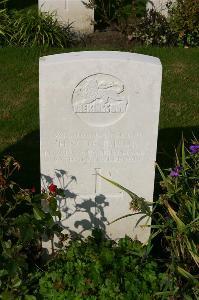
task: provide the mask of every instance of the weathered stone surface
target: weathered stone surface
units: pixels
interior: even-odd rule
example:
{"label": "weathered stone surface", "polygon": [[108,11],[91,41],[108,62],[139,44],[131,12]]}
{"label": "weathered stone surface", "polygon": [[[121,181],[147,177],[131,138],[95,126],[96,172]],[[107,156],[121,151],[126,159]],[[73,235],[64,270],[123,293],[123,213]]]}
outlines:
{"label": "weathered stone surface", "polygon": [[56,12],[57,18],[60,22],[65,24],[72,23],[73,28],[77,31],[79,31],[83,33],[91,33],[94,31],[94,27],[93,23],[94,19],[94,11],[93,9],[89,9],[84,6],[81,0],[39,0],[39,7],[42,11],[47,12]]}
{"label": "weathered stone surface", "polygon": [[94,227],[104,229],[109,237],[116,239],[122,237],[126,234],[132,237],[136,237],[143,242],[147,241],[151,229],[140,226],[146,223],[146,218],[136,228],[135,225],[140,215],[124,219],[109,225],[114,219],[133,212],[129,209],[130,197],[101,178],[98,174],[114,180],[140,196],[152,202],[153,196],[154,180],[158,126],[161,86],[162,67],[159,59],[153,57],[130,53],[114,52],[76,52],[49,56],[40,58],[40,111],[41,157],[42,186],[46,186],[52,182],[65,189],[65,199],[59,199],[59,205],[62,211],[62,223],[65,229],[72,234],[88,235]]}

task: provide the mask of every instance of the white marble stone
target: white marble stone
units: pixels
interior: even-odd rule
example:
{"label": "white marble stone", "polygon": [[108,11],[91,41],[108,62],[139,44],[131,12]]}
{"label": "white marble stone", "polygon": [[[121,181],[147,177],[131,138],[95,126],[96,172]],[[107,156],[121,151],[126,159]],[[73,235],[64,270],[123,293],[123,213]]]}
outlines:
{"label": "white marble stone", "polygon": [[67,23],[72,23],[74,30],[79,31],[83,33],[91,33],[94,31],[94,27],[93,23],[94,19],[94,11],[93,9],[89,9],[84,6],[81,0],[39,0],[39,7],[41,11],[48,12],[56,12],[57,19],[62,23],[69,24]]}
{"label": "white marble stone", "polygon": [[87,236],[95,226],[106,230],[107,235],[116,240],[127,235],[146,242],[151,229],[140,226],[146,224],[146,218],[136,228],[135,225],[140,216],[136,216],[123,219],[111,225],[109,223],[119,217],[132,212],[129,208],[130,199],[128,195],[104,180],[97,173],[116,181],[140,196],[152,202],[153,196],[155,165],[161,88],[162,68],[158,58],[137,54],[117,52],[100,52],[80,52],[55,55],[40,58],[40,123],[41,145],[41,167],[42,185],[48,185],[53,177],[53,183],[65,189],[65,199],[60,200],[59,204],[62,211],[62,223],[66,231],[79,233],[83,236]]}
{"label": "white marble stone", "polygon": [[170,2],[174,3],[176,1],[174,0],[152,0],[147,2],[147,9],[152,9],[152,8],[164,15],[167,16],[168,16],[168,9],[167,5],[169,1]]}

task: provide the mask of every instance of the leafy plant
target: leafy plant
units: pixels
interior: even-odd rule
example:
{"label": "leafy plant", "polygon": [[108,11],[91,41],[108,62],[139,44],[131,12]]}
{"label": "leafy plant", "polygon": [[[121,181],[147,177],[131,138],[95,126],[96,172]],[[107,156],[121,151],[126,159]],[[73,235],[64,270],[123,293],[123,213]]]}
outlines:
{"label": "leafy plant", "polygon": [[174,169],[170,171],[169,175],[166,177],[159,167],[158,168],[162,177],[162,181],[161,184],[165,194],[160,195],[157,205],[163,210],[161,214],[157,213],[153,218],[158,218],[158,225],[154,226],[163,234],[163,242],[170,258],[170,268],[185,278],[193,283],[197,283],[198,278],[199,256],[198,248],[199,244],[199,179],[199,143],[196,141],[187,149],[182,141],[181,155],[176,155],[176,165]]}
{"label": "leafy plant", "polygon": [[146,13],[146,7],[148,0],[136,0],[136,15],[138,18],[143,17]]}
{"label": "leafy plant", "polygon": [[[134,214],[144,214],[144,217],[153,217],[157,222],[151,226],[153,230],[148,245],[143,245],[138,241],[132,241],[128,236],[116,242],[104,238],[104,233],[98,230],[93,230],[93,235],[86,240],[70,241],[64,249],[63,242],[65,238],[61,233],[61,229],[54,221],[53,217],[62,218],[57,207],[56,195],[63,195],[63,191],[59,189],[52,183],[39,195],[35,195],[35,189],[25,190],[11,180],[14,171],[21,169],[19,163],[12,157],[8,156],[3,159],[0,170],[0,299],[32,300],[39,299],[68,299],[95,300],[116,299],[121,300],[137,298],[141,300],[154,299],[172,299],[181,300],[198,299],[199,294],[198,279],[199,256],[198,252],[199,230],[199,143],[195,140],[187,148],[182,141],[182,147],[176,151],[176,163],[174,168],[167,171],[167,175],[158,167],[162,179],[161,183],[162,193],[151,213],[150,204],[119,184],[102,176],[106,180],[129,194],[131,198],[131,206],[135,212],[123,217],[129,217]],[[42,261],[43,253],[41,242],[43,234],[53,241],[54,233],[61,236],[60,245],[63,246],[61,251],[54,251],[46,266]],[[152,241],[160,234],[159,242],[165,250],[165,256],[160,259],[151,255]],[[41,199],[43,203],[41,207]]]}
{"label": "leafy plant", "polygon": [[[199,264],[199,201],[199,144],[196,139],[190,147],[186,149],[183,141],[180,155],[176,155],[176,164],[175,168],[169,171],[169,175],[165,175],[158,165],[158,168],[163,180],[161,183],[164,193],[160,195],[159,199],[153,209],[152,218],[157,221],[152,227],[154,231],[150,238],[150,242],[156,236],[161,234],[161,244],[165,250],[165,256],[162,262],[170,275],[173,286],[177,286],[178,293],[176,295],[177,299],[186,296],[186,299],[197,299],[199,294],[198,270]],[[131,204],[134,210],[137,209],[139,214],[140,213],[150,217],[150,212],[147,201],[135,195],[130,191],[117,183],[113,181],[103,177],[106,180],[129,194],[132,200]],[[133,213],[119,218],[130,217],[136,213]]]}
{"label": "leafy plant", "polygon": [[49,263],[48,268],[40,280],[40,295],[45,299],[82,299],[80,300],[98,299],[102,300],[109,299],[138,299],[142,300],[147,299],[152,299],[161,290],[166,290],[168,294],[174,294],[165,286],[168,279],[167,274],[164,274],[159,271],[158,264],[149,257],[147,253],[147,247],[142,245],[139,241],[133,241],[127,237],[120,239],[118,243],[104,239],[101,231],[93,231],[93,237],[89,237],[86,241],[74,241],[70,243],[63,252],[58,253],[54,260]]}
{"label": "leafy plant", "polygon": [[31,9],[16,11],[7,11],[6,6],[7,1],[3,1],[4,7],[0,11],[0,19],[1,23],[0,28],[0,40],[2,45],[18,46],[25,47],[35,47],[39,46],[64,48],[73,45],[78,38],[72,30],[72,24],[65,25],[58,23],[55,13],[47,13],[39,11],[36,9]]}
{"label": "leafy plant", "polygon": [[[20,296],[28,294],[29,290],[34,292],[34,286],[32,286],[32,279],[31,274],[40,268],[43,251],[42,246],[42,236],[45,235],[49,239],[53,239],[54,233],[60,234],[61,229],[54,221],[53,216],[60,216],[56,203],[55,194],[50,191],[41,195],[35,195],[34,187],[30,190],[20,188],[16,183],[11,180],[11,177],[15,171],[20,169],[19,163],[12,157],[8,156],[3,159],[0,170],[0,259],[1,263],[0,268],[0,297],[3,299],[21,299]],[[44,212],[41,205],[41,199],[43,199],[46,198],[49,203],[49,207],[48,212]]]}
{"label": "leafy plant", "polygon": [[12,14],[12,29],[13,33],[11,38],[8,43],[13,46],[21,46],[25,47],[30,46],[30,47],[37,46],[58,47],[62,47],[61,48],[70,46],[74,40],[74,34],[71,29],[71,24],[63,26],[57,21],[56,16],[52,13],[47,13],[35,10],[36,9],[30,9],[24,12],[18,11],[14,11]]}
{"label": "leafy plant", "polygon": [[4,45],[6,42],[8,38],[8,25],[10,20],[9,17],[8,12],[5,6],[7,2],[7,0],[3,0],[5,1],[0,1],[0,46]]}
{"label": "leafy plant", "polygon": [[178,37],[178,41],[179,45],[186,46],[198,46],[199,44],[199,1],[197,0],[176,0],[173,5],[171,5],[169,10],[170,18],[170,22],[172,30],[176,33]]}
{"label": "leafy plant", "polygon": [[126,34],[130,29],[135,27],[136,19],[136,1],[134,0],[90,0],[87,2],[83,1],[84,5],[88,8],[94,8],[95,10],[95,19],[98,25],[102,24],[104,27],[110,26],[110,27],[122,32]]}
{"label": "leafy plant", "polygon": [[132,33],[134,39],[144,44],[148,45],[169,46],[173,45],[171,46],[177,45],[177,35],[176,33],[172,31],[169,21],[166,17],[157,12],[153,9],[152,9],[148,11],[144,17],[140,18],[137,24],[136,30]]}

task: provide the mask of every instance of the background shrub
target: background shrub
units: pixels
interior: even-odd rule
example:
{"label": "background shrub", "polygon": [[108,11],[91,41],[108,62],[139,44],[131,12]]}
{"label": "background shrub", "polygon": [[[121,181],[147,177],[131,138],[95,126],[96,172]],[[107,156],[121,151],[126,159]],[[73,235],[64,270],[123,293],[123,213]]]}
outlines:
{"label": "background shrub", "polygon": [[109,27],[115,30],[117,30],[125,34],[130,41],[137,41],[147,45],[170,46],[199,46],[199,1],[197,0],[189,1],[191,0],[178,0],[173,3],[168,1],[169,15],[167,18],[163,15],[153,9],[146,12],[146,0],[90,0],[89,4],[83,3],[89,8],[95,8],[95,20],[97,28],[104,28]]}
{"label": "background shrub", "polygon": [[176,0],[173,6],[170,7],[170,22],[172,30],[178,35],[178,43],[183,46],[199,46],[199,1],[197,0]]}
{"label": "background shrub", "polygon": [[133,36],[137,41],[147,45],[169,46],[173,46],[177,45],[177,35],[176,33],[172,31],[169,21],[166,17],[153,9],[152,9],[148,11],[144,17],[140,18],[137,24],[136,29],[132,34]]}
{"label": "background shrub", "polygon": [[139,0],[135,1],[131,0],[89,0],[89,4],[83,1],[86,7],[95,9],[95,18],[96,28],[103,28],[110,27],[116,29],[125,33],[129,31],[129,27],[134,27],[135,23],[137,17],[140,17],[144,15],[146,11],[146,4],[147,0]]}
{"label": "background shrub", "polygon": [[56,19],[54,14],[50,13],[41,12],[34,9],[29,9],[25,11],[13,11],[11,15],[10,24],[9,24],[11,31],[11,37],[8,43],[13,46],[31,47],[36,46],[59,47],[67,47],[72,45],[74,41],[74,33],[72,33],[72,29],[70,24],[64,26],[60,25]]}
{"label": "background shrub", "polygon": [[39,46],[52,47],[63,48],[72,46],[78,39],[77,35],[73,32],[71,24],[62,24],[57,21],[55,13],[49,13],[38,11],[37,7],[35,8],[29,8],[21,10],[7,10],[8,1],[6,0],[0,3],[0,46],[4,46],[9,45],[9,46],[26,47],[41,47]]}

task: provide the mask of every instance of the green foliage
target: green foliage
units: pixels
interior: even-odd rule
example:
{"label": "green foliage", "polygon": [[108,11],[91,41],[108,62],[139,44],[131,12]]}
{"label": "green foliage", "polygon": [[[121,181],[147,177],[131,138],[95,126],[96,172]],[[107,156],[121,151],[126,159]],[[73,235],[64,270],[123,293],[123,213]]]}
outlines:
{"label": "green foliage", "polygon": [[191,152],[191,150],[194,146],[199,149],[198,142],[194,141],[190,149],[186,149],[183,141],[182,144],[181,153],[176,156],[176,165],[175,169],[171,171],[169,175],[166,177],[158,166],[163,181],[161,183],[164,193],[159,198],[157,210],[161,210],[161,215],[158,214],[153,216],[159,221],[157,227],[163,235],[166,250],[171,258],[172,267],[176,270],[181,270],[180,274],[182,275],[184,269],[184,277],[186,277],[194,282],[195,280],[194,276],[198,273],[199,261],[198,245],[199,237],[199,159],[199,151],[195,153]]}
{"label": "green foliage", "polygon": [[148,45],[171,46],[189,46],[193,47],[199,45],[199,4],[198,0],[178,0],[173,3],[175,4],[170,3],[168,4],[169,10],[169,15],[167,18],[163,15],[153,9],[148,11],[145,16],[139,19],[137,23],[136,30],[132,34],[134,39]]}
{"label": "green foliage", "polygon": [[172,30],[176,33],[178,37],[178,41],[179,45],[186,46],[199,46],[199,1],[197,0],[176,0],[174,4],[170,8],[170,22]]}
{"label": "green foliage", "polygon": [[71,25],[61,26],[58,22],[55,15],[52,13],[47,13],[38,11],[34,9],[30,9],[24,12],[20,11],[13,11],[11,15],[10,23],[11,33],[11,37],[8,43],[13,46],[32,47],[40,46],[55,47],[67,47],[71,45],[74,41],[74,35],[71,30]]}
{"label": "green foliage", "polygon": [[[170,274],[170,283],[172,287],[176,287],[175,299],[181,299],[186,296],[187,297],[182,299],[198,299],[199,291],[198,271],[199,263],[199,201],[199,144],[197,140],[194,140],[192,145],[187,149],[183,140],[179,154],[176,154],[176,165],[173,170],[169,170],[167,177],[158,166],[162,179],[161,185],[164,193],[160,195],[153,211],[152,216],[156,223],[155,225],[152,225],[153,233],[150,237],[150,241],[159,234],[161,235],[161,244],[164,248],[164,258],[161,264],[167,269],[167,273]],[[129,194],[131,198],[131,206],[145,216],[150,216],[149,209],[147,211],[146,207],[148,204],[145,200],[135,195],[130,191],[117,183],[108,179],[103,178]],[[118,218],[130,217],[134,213]]]}
{"label": "green foliage", "polygon": [[3,46],[7,45],[11,46],[24,47],[36,47],[40,46],[64,48],[73,45],[77,39],[77,37],[73,31],[71,24],[65,25],[60,24],[57,20],[55,13],[48,13],[39,11],[36,9],[16,10],[9,10],[6,8],[7,0],[0,3],[0,45]]}
{"label": "green foliage", "polygon": [[99,27],[101,23],[104,27],[109,26],[126,34],[129,40],[137,41],[147,45],[170,46],[199,46],[199,0],[177,0],[173,5],[172,2],[168,2],[169,14],[168,18],[153,9],[146,12],[146,0],[89,0],[89,3],[82,2],[89,8],[95,8],[95,21]]}
{"label": "green foliage", "polygon": [[[102,25],[102,26],[106,27],[107,26],[113,27],[113,28],[122,32],[126,33],[131,29],[129,28],[134,28],[136,20],[136,2],[131,0],[90,0],[87,2],[82,1],[87,8],[94,8],[95,10],[95,20],[98,26]],[[141,9],[139,13],[141,13],[142,9]]]}
{"label": "green foliage", "polygon": [[132,34],[133,34],[133,38],[139,42],[140,42],[147,45],[151,45],[166,46],[177,45],[177,34],[171,30],[171,28],[168,19],[164,16],[152,9],[148,11],[146,15],[144,17],[140,18],[137,24],[136,29]]}
{"label": "green foliage", "polygon": [[168,292],[166,285],[168,279],[167,275],[160,272],[157,263],[152,260],[147,254],[147,247],[137,241],[133,241],[127,237],[119,240],[118,244],[112,241],[103,239],[102,232],[94,231],[94,237],[90,237],[84,242],[77,241],[72,243],[62,252],[57,255],[54,260],[50,262],[47,270],[40,280],[40,293],[44,299],[79,299],[83,300],[94,299],[106,300],[111,299],[138,299],[143,300],[152,299],[159,292],[165,289]]}
{"label": "green foliage", "polygon": [[9,16],[7,10],[5,6],[5,5],[7,2],[7,0],[3,0],[5,1],[0,1],[0,45],[4,45],[7,41],[8,36],[8,32]]}
{"label": "green foliage", "polygon": [[138,18],[143,17],[146,13],[146,7],[148,0],[136,0],[136,15]]}
{"label": "green foliage", "polygon": [[[167,170],[168,176],[158,167],[162,179],[161,183],[162,193],[151,213],[150,204],[124,187],[113,181],[102,177],[107,181],[126,192],[131,197],[131,206],[133,210],[148,217],[152,217],[157,222],[151,226],[153,230],[147,245],[143,245],[138,241],[126,237],[116,242],[106,239],[101,231],[95,229],[92,236],[85,240],[70,241],[61,251],[53,252],[53,255],[46,265],[41,261],[42,255],[41,237],[44,235],[53,242],[54,233],[61,237],[59,244],[62,248],[66,237],[60,234],[61,228],[53,221],[53,217],[62,218],[57,208],[56,195],[63,196],[63,191],[59,189],[52,183],[48,186],[48,191],[43,191],[42,195],[34,195],[34,189],[24,190],[10,179],[15,171],[21,167],[12,157],[5,157],[1,164],[0,175],[0,299],[32,300],[39,299],[68,299],[95,300],[116,299],[120,300],[133,299],[147,300],[154,299],[174,299],[178,300],[185,299],[198,299],[199,294],[198,283],[198,276],[199,256],[198,252],[199,230],[199,142],[195,139],[187,149],[183,141],[181,147],[176,152],[176,164],[174,169]],[[151,256],[153,238],[160,235],[159,242],[164,250],[164,257],[160,258]],[[41,207],[41,199],[45,210]]]}
{"label": "green foliage", "polygon": [[[20,297],[28,293],[29,288],[34,290],[34,286],[32,286],[32,277],[31,273],[37,269],[41,259],[43,249],[41,244],[42,236],[45,235],[49,239],[53,239],[54,232],[55,233],[59,234],[61,229],[53,220],[53,216],[58,215],[57,207],[53,206],[50,207],[49,211],[44,213],[41,206],[41,199],[45,198],[49,198],[46,193],[43,195],[34,196],[34,190],[31,191],[22,189],[14,182],[10,179],[14,172],[21,167],[15,159],[9,156],[3,159],[0,170],[0,254],[0,259],[1,263],[0,268],[0,296],[3,299],[21,299]],[[50,195],[50,200],[48,201],[53,201],[53,195]]]}
{"label": "green foliage", "polygon": [[140,197],[139,197],[131,191],[112,180],[108,179],[103,176],[99,175],[101,177],[113,185],[122,190],[128,194],[132,200],[130,206],[133,209],[134,213],[123,216],[121,217],[116,220],[112,221],[115,222],[123,218],[129,217],[134,215],[141,214],[144,216],[142,217],[151,217],[151,211],[150,206],[152,206],[152,203],[146,201],[144,198]]}

